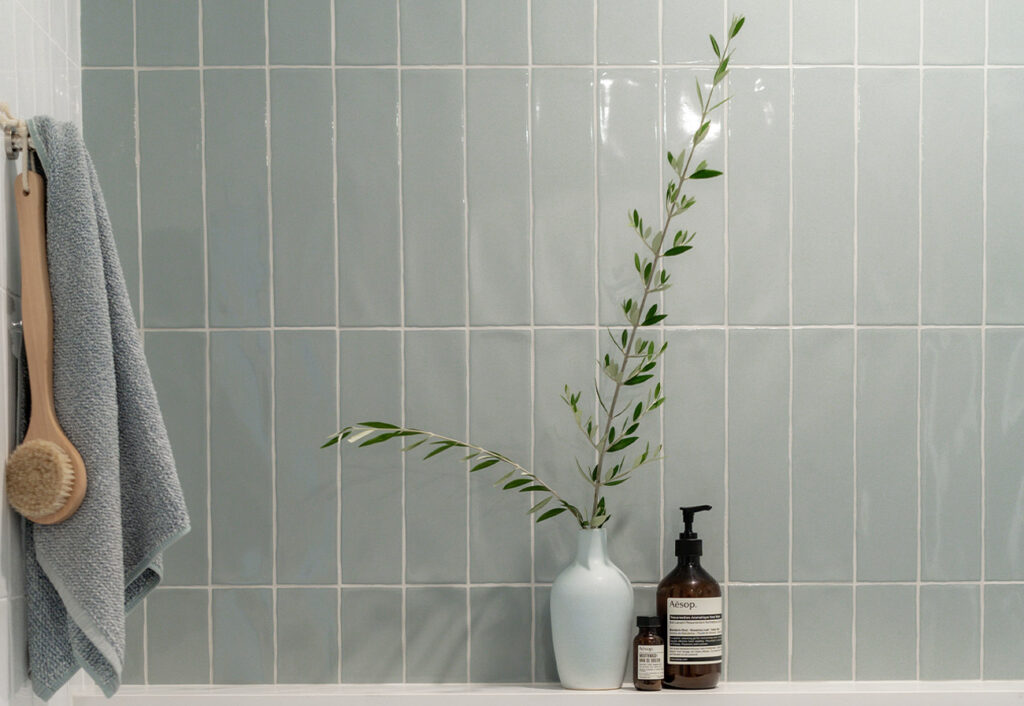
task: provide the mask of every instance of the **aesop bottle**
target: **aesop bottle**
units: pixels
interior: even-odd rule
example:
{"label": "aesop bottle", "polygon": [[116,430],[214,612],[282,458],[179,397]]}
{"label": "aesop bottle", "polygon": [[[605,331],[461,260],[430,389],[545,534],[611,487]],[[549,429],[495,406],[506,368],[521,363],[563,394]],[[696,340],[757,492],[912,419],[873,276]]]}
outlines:
{"label": "aesop bottle", "polygon": [[677,565],[660,583],[657,590],[657,610],[665,643],[665,672],[663,683],[665,687],[688,689],[702,689],[716,687],[720,676],[722,659],[722,593],[718,582],[701,567],[702,542],[692,528],[694,513],[711,509],[710,505],[681,508],[684,518],[684,531],[675,542],[675,551],[678,561]]}

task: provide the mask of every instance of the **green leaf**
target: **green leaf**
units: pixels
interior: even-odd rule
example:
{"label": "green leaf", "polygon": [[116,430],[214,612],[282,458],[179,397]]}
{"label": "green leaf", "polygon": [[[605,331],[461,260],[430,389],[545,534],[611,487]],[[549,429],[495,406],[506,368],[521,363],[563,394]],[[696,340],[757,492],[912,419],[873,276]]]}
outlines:
{"label": "green leaf", "polygon": [[425,443],[429,440],[429,437],[425,436],[417,441],[403,447],[402,451],[405,452],[412,450]]}
{"label": "green leaf", "polygon": [[321,445],[321,449],[327,448],[334,445],[338,444],[340,436],[338,435],[334,435],[328,439],[325,443]]}
{"label": "green leaf", "polygon": [[547,511],[540,515],[536,520],[538,523],[556,516],[566,511],[567,508],[563,507],[559,507]]}
{"label": "green leaf", "polygon": [[689,176],[690,179],[706,179],[716,177],[722,174],[722,172],[718,170],[708,169],[701,169],[696,171]]}
{"label": "green leaf", "polygon": [[539,491],[551,492],[546,486],[537,484],[533,484],[519,489],[520,493]]}
{"label": "green leaf", "polygon": [[390,423],[382,422],[362,422],[357,426],[364,427],[368,427],[376,429],[399,429],[400,427],[396,425]]}
{"label": "green leaf", "polygon": [[446,441],[440,441],[433,444],[437,444],[437,448],[436,448],[424,456],[424,460],[428,459],[434,456],[444,452],[452,448],[455,444],[454,442]]}
{"label": "green leaf", "polygon": [[470,472],[474,472],[488,468],[500,462],[500,459],[494,458],[490,458],[480,462],[471,467]]}
{"label": "green leaf", "polygon": [[397,436],[397,433],[382,433],[359,444],[359,447],[364,447],[388,441]]}
{"label": "green leaf", "polygon": [[621,438],[610,447],[607,450],[608,453],[614,453],[622,450],[626,448],[639,439],[635,436],[627,436]]}
{"label": "green leaf", "polygon": [[709,38],[714,51],[716,57],[720,57],[721,55],[720,49],[718,43],[713,35],[709,35]]}
{"label": "green leaf", "polygon": [[632,377],[624,382],[624,385],[630,386],[640,384],[652,378],[654,376],[650,374],[643,375],[637,375]]}
{"label": "green leaf", "polygon": [[547,505],[551,500],[553,496],[549,495],[541,500],[531,507],[527,514],[532,514],[538,511]]}
{"label": "green leaf", "polygon": [[502,489],[507,490],[517,488],[522,486],[531,482],[531,479],[527,478],[519,478],[512,480],[505,484]]}
{"label": "green leaf", "polygon": [[730,39],[735,37],[739,32],[743,25],[745,21],[745,16],[739,16],[738,18],[734,18],[732,26],[730,32]]}
{"label": "green leaf", "polygon": [[676,246],[669,249],[663,254],[667,257],[671,257],[679,255],[684,253],[692,249],[692,246]]}

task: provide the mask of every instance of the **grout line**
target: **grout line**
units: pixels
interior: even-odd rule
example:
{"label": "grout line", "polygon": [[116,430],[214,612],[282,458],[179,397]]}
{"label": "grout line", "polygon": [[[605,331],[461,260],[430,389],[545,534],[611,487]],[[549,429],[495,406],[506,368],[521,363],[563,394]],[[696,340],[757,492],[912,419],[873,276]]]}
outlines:
{"label": "grout line", "polygon": [[[341,343],[340,324],[341,320],[340,269],[339,172],[338,147],[339,140],[337,75],[336,60],[337,40],[336,3],[330,2],[331,71],[332,89],[332,178],[333,190],[332,194],[334,225],[334,278],[335,328],[334,334],[335,352],[335,429],[341,429]],[[342,455],[339,450],[336,456],[336,499],[335,540],[337,578],[336,597],[337,602],[336,615],[337,683],[342,683],[343,653],[341,614],[341,588],[343,581],[341,554],[342,493]]]}
{"label": "grout line", "polygon": [[264,15],[266,119],[265,135],[267,156],[268,230],[269,265],[268,271],[270,304],[269,360],[270,372],[270,429],[271,467],[271,537],[272,613],[273,645],[273,683],[277,685],[279,676],[278,671],[279,654],[278,635],[277,548],[278,533],[276,408],[276,296],[274,282],[274,262],[275,258],[273,212],[273,153],[271,132],[272,116],[269,47],[269,0],[264,0]]}
{"label": "grout line", "polygon": [[858,151],[859,113],[859,66],[860,0],[855,0],[853,8],[853,55],[855,64],[853,71],[853,193],[852,197],[853,255],[852,273],[853,305],[852,319],[854,324],[853,334],[852,423],[853,436],[852,451],[853,455],[852,538],[852,578],[854,583],[851,598],[851,679],[857,679],[857,593],[856,583],[858,571],[858,463],[858,443],[859,337],[856,326],[859,320],[859,283],[858,279],[859,263],[859,226],[858,211],[859,189],[859,156]]}
{"label": "grout line", "polygon": [[[400,408],[401,426],[406,426],[406,322],[404,206],[403,114],[402,95],[404,84],[402,72],[398,71],[397,113],[396,120],[398,156],[398,212],[399,238],[399,295],[400,319],[399,336],[400,358]],[[402,597],[401,610],[401,631],[402,683],[407,683],[408,667],[407,612],[407,519],[406,512],[407,490],[407,469],[406,454],[402,453],[401,458],[401,590]],[[395,2],[397,39],[396,44],[396,64],[401,67],[401,2]]]}
{"label": "grout line", "polygon": [[[730,101],[722,105],[723,165],[723,204],[722,208],[723,228],[723,405],[723,489],[724,496],[723,525],[723,585],[728,587],[730,562],[729,553],[729,465],[729,358],[730,354],[729,311],[729,145],[728,119],[730,110]],[[724,621],[722,675],[723,681],[728,681],[728,591],[722,590],[725,598],[723,609]],[[723,36],[727,35],[730,21],[728,3],[723,3],[722,31]],[[726,96],[731,95],[731,78],[727,75],[725,81]]]}
{"label": "grout line", "polygon": [[[532,65],[527,70],[527,88],[526,105],[528,185],[529,222],[528,230],[529,254],[528,278],[529,282],[530,322],[529,328],[530,348],[530,391],[530,469],[536,469],[536,423],[535,414],[536,392],[536,335],[535,304],[535,251],[533,161],[533,147],[534,135],[532,127],[533,84],[532,11],[533,0],[527,0],[527,44],[528,62]],[[530,645],[531,683],[537,683],[536,625],[537,621],[536,576],[535,556],[536,544],[535,531],[536,523],[532,518],[528,518],[530,531],[530,581],[531,603]],[[530,492],[531,508],[537,501],[536,492]]]}
{"label": "grout line", "polygon": [[[166,327],[162,326],[148,326],[139,329],[146,332],[243,332],[294,331],[384,332],[413,331],[521,331],[539,330],[556,331],[603,331],[605,327],[591,324],[547,324],[527,325],[512,324],[508,325],[435,325],[413,326],[389,325],[371,326],[295,325],[259,326]],[[866,324],[795,324],[791,327],[786,324],[665,324],[665,331],[780,330],[886,330],[974,330],[982,328],[980,324]],[[986,330],[1024,330],[1024,324],[986,324]]]}
{"label": "grout line", "polygon": [[[842,63],[786,64],[748,64],[730,63],[730,69],[791,69],[798,72],[829,68],[859,68],[869,70],[965,70],[987,68],[991,66],[984,63],[964,64],[868,64],[856,62]],[[435,70],[460,71],[463,64],[411,64],[399,65],[394,63],[349,65],[335,63],[329,64],[208,64],[204,69],[326,69],[331,67],[348,71],[365,71],[379,69],[407,71],[422,71]],[[501,64],[473,63],[466,66],[476,69],[524,69],[529,68],[552,69],[587,69],[595,67],[593,63],[577,64],[517,63]],[[664,63],[662,67],[671,70],[684,70],[715,69],[718,64],[690,63]],[[196,65],[138,66],[140,72],[195,70],[200,68]],[[619,70],[653,69],[658,67],[651,63],[635,64],[601,64],[600,69]],[[81,66],[82,71],[115,71],[132,69],[127,65],[105,65],[101,66]],[[1023,69],[1024,64],[1000,64],[990,65],[1000,69]]]}
{"label": "grout line", "polygon": [[794,207],[793,186],[793,166],[794,162],[793,151],[794,86],[793,57],[793,0],[788,1],[788,47],[789,57],[788,80],[788,325],[788,507],[788,613],[787,636],[788,649],[787,666],[787,679],[792,681],[793,675],[794,626],[793,573],[794,515],[793,508],[793,452],[794,430],[793,404],[794,400],[794,351],[793,244]]}
{"label": "grout line", "polygon": [[918,203],[918,229],[917,334],[917,463],[917,553],[915,604],[915,679],[921,679],[921,595],[922,573],[922,430],[922,330],[923,308],[922,304],[923,282],[923,172],[922,168],[923,152],[923,76],[924,14],[925,0],[919,0],[919,22],[918,113],[918,157],[917,161],[918,175],[917,191]]}
{"label": "grout line", "polygon": [[987,325],[988,301],[987,272],[987,241],[988,219],[987,198],[989,106],[989,73],[988,69],[990,46],[990,0],[985,0],[984,9],[985,19],[983,85],[982,109],[983,113],[982,156],[982,177],[981,181],[982,201],[982,290],[981,343],[980,436],[981,509],[980,518],[981,542],[979,600],[979,678],[985,679],[985,625],[986,603],[985,599],[986,557],[986,528],[987,512],[986,453],[987,433],[986,398],[987,378]]}
{"label": "grout line", "polygon": [[[600,116],[600,83],[598,79],[597,51],[598,21],[598,0],[592,0],[591,5],[592,18],[591,59],[593,102],[592,106],[593,166],[592,204],[593,212],[593,236],[594,258],[593,264],[594,286],[594,332],[593,341],[595,362],[601,360],[600,346],[601,342],[601,283],[600,268],[601,264],[600,233],[600,192],[599,185],[601,152],[600,147],[602,138]],[[596,362],[594,368],[598,389],[600,385],[600,363]],[[593,458],[595,465],[598,453],[595,449]]]}
{"label": "grout line", "polygon": [[[467,0],[461,0],[462,64],[461,78],[462,86],[462,181],[464,248],[464,324],[463,335],[464,339],[465,373],[464,407],[466,414],[464,433],[467,440],[471,438],[470,349],[471,344],[469,331],[470,317],[470,264],[468,176],[468,91],[466,67],[468,49],[466,28]],[[466,680],[471,682],[472,652],[472,612],[470,584],[471,580],[471,509],[472,493],[470,469],[472,464],[471,460],[463,461],[466,484],[465,516],[466,526],[465,548],[466,552],[465,579],[466,623]]]}
{"label": "grout line", "polygon": [[[663,224],[666,215],[665,204],[665,170],[663,160],[666,154],[666,129],[664,92],[665,93],[663,61],[664,50],[663,31],[663,2],[658,2],[657,24],[658,64],[657,128],[658,146],[655,162],[658,166],[659,184],[659,219]],[[658,577],[664,577],[666,573],[665,566],[666,527],[665,465],[664,451],[658,465],[659,478],[658,505]],[[658,414],[659,443],[665,448],[665,411],[663,407]],[[664,363],[663,358],[659,378],[662,385],[663,394],[667,394]],[[659,325],[662,346],[668,339],[664,319]],[[659,303],[664,314],[667,308],[665,304],[666,296],[662,291],[659,295]]]}

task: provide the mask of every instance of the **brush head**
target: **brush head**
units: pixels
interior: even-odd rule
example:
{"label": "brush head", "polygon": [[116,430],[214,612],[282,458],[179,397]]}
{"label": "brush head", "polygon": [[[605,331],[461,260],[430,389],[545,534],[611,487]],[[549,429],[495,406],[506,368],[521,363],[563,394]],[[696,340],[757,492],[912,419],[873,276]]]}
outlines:
{"label": "brush head", "polygon": [[6,489],[8,502],[17,511],[29,520],[47,517],[62,509],[67,503],[73,492],[75,483],[75,471],[69,456],[60,446],[50,441],[36,439],[25,442],[17,447],[7,460],[6,471]]}

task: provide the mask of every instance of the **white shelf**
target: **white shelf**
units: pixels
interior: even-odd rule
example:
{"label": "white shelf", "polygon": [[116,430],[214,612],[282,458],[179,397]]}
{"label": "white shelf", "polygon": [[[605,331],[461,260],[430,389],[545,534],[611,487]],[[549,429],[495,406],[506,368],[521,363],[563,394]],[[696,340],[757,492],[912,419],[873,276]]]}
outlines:
{"label": "white shelf", "polygon": [[664,690],[660,692],[637,692],[631,686],[615,691],[569,691],[554,685],[431,685],[205,686],[126,686],[110,701],[97,691],[80,691],[72,696],[73,706],[275,706],[322,706],[343,704],[353,706],[445,706],[454,703],[458,706],[478,704],[485,706],[553,706],[588,703],[595,700],[612,704],[640,704],[651,706],[652,702],[685,699],[687,706],[911,706],[1024,706],[1024,681],[952,681],[946,682],[748,682],[725,683],[713,690],[701,691]]}

